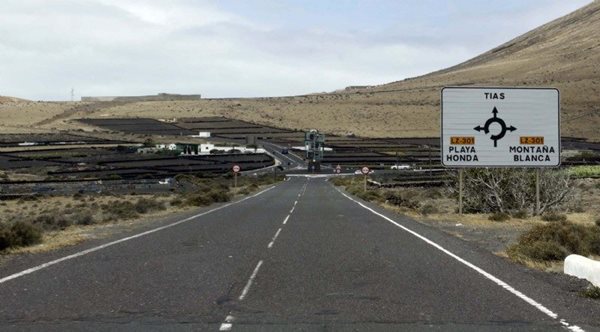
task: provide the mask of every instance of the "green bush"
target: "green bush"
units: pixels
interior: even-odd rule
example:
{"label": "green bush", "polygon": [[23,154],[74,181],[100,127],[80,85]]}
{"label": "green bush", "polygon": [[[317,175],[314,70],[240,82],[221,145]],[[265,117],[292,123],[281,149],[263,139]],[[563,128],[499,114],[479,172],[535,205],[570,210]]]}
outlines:
{"label": "green bush", "polygon": [[550,212],[543,215],[542,215],[541,219],[545,221],[552,222],[562,222],[567,221],[567,217],[565,214],[561,214],[556,212]]}
{"label": "green bush", "polygon": [[213,202],[212,201],[209,196],[205,193],[196,193],[188,196],[186,203],[187,205],[196,206],[205,206],[209,205]]}
{"label": "green bush", "polygon": [[587,226],[576,224],[566,221],[561,221],[540,225],[536,225],[529,231],[521,235],[517,243],[509,248],[508,253],[510,257],[518,259],[522,257],[540,261],[546,261],[561,260],[570,254],[578,254],[584,256],[592,254],[596,255],[600,254],[600,230],[594,226]]}
{"label": "green bush", "polygon": [[168,203],[172,206],[176,206],[174,207],[180,206],[184,203],[183,202],[181,198],[177,197],[175,198],[174,198]]}
{"label": "green bush", "polygon": [[133,203],[126,201],[114,201],[109,204],[104,204],[102,207],[104,213],[111,215],[111,219],[126,219],[137,218],[138,214]]}
{"label": "green bush", "polygon": [[33,223],[40,226],[45,229],[51,230],[60,229],[64,229],[71,225],[72,221],[64,216],[64,214],[58,215],[58,211],[55,211],[42,214],[33,219]]}
{"label": "green bush", "polygon": [[82,211],[82,212],[77,213],[71,217],[73,221],[74,224],[83,225],[91,225],[96,223],[96,221],[94,217],[90,212],[86,211]]}
{"label": "green bush", "polygon": [[568,170],[569,175],[580,178],[591,177],[599,177],[600,175],[600,167],[599,165],[595,165],[593,166],[578,166],[570,167]]}
{"label": "green bush", "polygon": [[0,251],[1,251],[8,248],[12,246],[12,234],[9,227],[5,224],[4,223],[0,223]]}
{"label": "green bush", "polygon": [[134,206],[137,213],[142,214],[155,211],[161,211],[166,209],[166,207],[164,203],[154,199],[142,198],[141,198],[136,201],[135,206]]}
{"label": "green bush", "polygon": [[419,201],[413,198],[415,196],[410,194],[412,193],[398,190],[389,190],[384,193],[385,202],[386,200],[390,204],[411,209],[415,210],[419,209],[420,205]]}
{"label": "green bush", "polygon": [[502,222],[506,221],[510,219],[510,215],[506,213],[502,212],[498,212],[491,214],[488,218],[489,220],[498,222]]}
{"label": "green bush", "polygon": [[439,209],[434,205],[430,203],[428,203],[426,204],[419,209],[420,213],[424,215],[427,215],[440,212],[439,211]]}
{"label": "green bush", "polygon": [[35,244],[40,243],[42,239],[42,231],[37,227],[29,223],[18,221],[11,226],[10,231],[12,239],[12,246],[27,246]]}
{"label": "green bush", "polygon": [[525,219],[529,217],[529,215],[527,211],[525,210],[519,210],[517,211],[512,213],[511,217],[518,219]]}
{"label": "green bush", "polygon": [[355,193],[355,195],[362,199],[366,201],[382,201],[384,200],[382,196],[381,195],[379,190],[368,190],[365,192],[364,190],[360,190]]}
{"label": "green bush", "polygon": [[585,289],[586,290],[581,291],[581,296],[594,299],[600,299],[600,287],[592,286],[590,286]]}
{"label": "green bush", "polygon": [[212,200],[214,202],[227,202],[231,200],[231,195],[228,190],[229,189],[218,188],[212,189],[214,190],[209,191],[208,195]]}
{"label": "green bush", "polygon": [[189,195],[186,200],[186,204],[193,206],[206,206],[218,202],[227,202],[231,200],[231,195],[227,189],[219,188],[213,188],[207,191],[197,192]]}

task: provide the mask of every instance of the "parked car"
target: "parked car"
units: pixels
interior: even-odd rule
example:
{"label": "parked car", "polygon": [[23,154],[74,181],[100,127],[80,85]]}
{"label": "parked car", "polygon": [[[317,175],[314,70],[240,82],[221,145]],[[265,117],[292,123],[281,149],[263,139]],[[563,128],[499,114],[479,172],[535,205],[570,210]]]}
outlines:
{"label": "parked car", "polygon": [[[362,175],[363,174],[361,170],[359,169],[357,170],[355,170],[354,174],[358,175]],[[374,170],[370,170],[369,173],[369,174],[373,174],[375,172]]]}
{"label": "parked car", "polygon": [[391,166],[390,169],[395,170],[406,170],[411,169],[411,166],[409,165],[404,164],[402,165],[396,164]]}

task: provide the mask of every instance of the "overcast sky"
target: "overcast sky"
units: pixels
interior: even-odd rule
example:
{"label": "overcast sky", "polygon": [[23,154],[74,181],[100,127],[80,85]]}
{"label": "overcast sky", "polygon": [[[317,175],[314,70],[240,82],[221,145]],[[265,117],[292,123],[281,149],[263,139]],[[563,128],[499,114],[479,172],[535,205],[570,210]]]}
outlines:
{"label": "overcast sky", "polygon": [[0,94],[36,100],[69,100],[71,88],[75,88],[75,96],[156,94],[160,92],[200,94],[204,97],[239,97],[292,95],[335,90],[346,86],[381,84],[423,74],[464,61],[544,23],[568,13],[591,2],[587,0],[454,0],[366,0],[362,1],[290,0],[237,1],[169,0],[2,0],[0,7]]}

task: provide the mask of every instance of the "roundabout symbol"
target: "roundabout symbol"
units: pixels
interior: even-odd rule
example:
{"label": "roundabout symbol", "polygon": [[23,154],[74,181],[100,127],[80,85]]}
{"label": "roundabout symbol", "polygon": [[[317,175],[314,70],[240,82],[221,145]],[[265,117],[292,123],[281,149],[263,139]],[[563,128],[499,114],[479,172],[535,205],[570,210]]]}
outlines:
{"label": "roundabout symbol", "polygon": [[483,127],[479,125],[473,129],[480,132],[483,131],[487,134],[490,132],[489,127],[492,123],[496,123],[500,125],[501,129],[499,133],[491,135],[490,139],[494,141],[494,147],[497,147],[497,141],[501,139],[505,136],[507,131],[513,132],[518,129],[513,126],[507,127],[505,122],[502,118],[497,117],[498,111],[495,106],[492,112],[494,117],[488,119]]}

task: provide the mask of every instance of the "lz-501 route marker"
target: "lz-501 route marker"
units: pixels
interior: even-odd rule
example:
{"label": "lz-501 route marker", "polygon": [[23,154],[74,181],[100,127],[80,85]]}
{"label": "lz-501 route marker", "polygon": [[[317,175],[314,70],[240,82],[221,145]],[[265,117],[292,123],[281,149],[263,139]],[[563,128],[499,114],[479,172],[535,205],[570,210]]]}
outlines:
{"label": "lz-501 route marker", "polygon": [[559,90],[551,88],[506,88],[484,87],[450,87],[442,89],[441,116],[441,141],[442,165],[449,167],[556,167],[560,165],[560,121]]}

